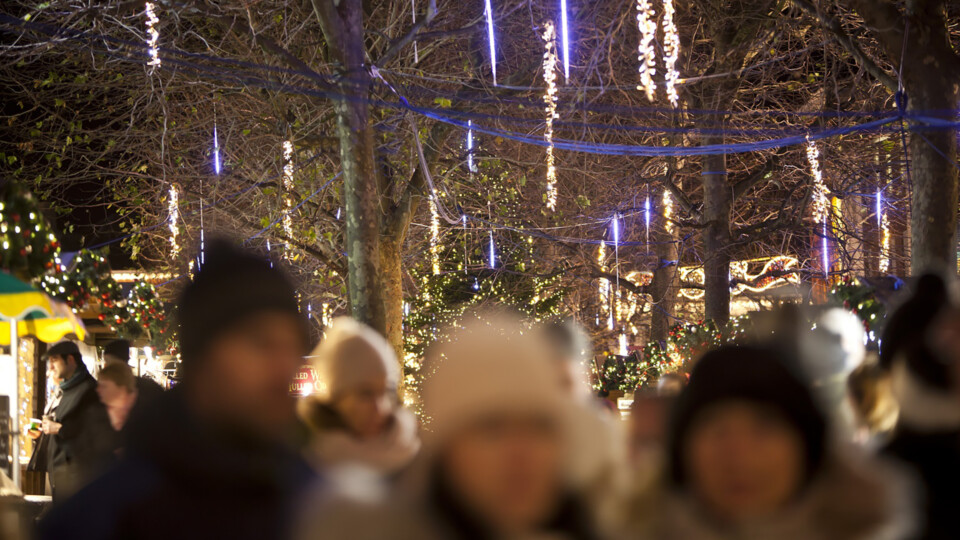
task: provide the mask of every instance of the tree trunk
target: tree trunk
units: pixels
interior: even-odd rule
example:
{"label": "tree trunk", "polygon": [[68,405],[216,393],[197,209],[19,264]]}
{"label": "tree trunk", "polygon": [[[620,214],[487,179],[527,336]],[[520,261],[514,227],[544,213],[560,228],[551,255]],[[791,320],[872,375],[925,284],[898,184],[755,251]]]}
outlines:
{"label": "tree trunk", "polygon": [[403,302],[402,271],[402,241],[398,243],[393,239],[384,237],[381,241],[380,247],[381,265],[386,322],[385,327],[385,336],[402,361],[404,351],[403,346]]}
{"label": "tree trunk", "polygon": [[676,228],[662,218],[655,225],[655,233],[654,238],[657,261],[649,291],[652,301],[651,314],[650,341],[665,343],[674,320],[678,290],[678,278],[679,248]]}
{"label": "tree trunk", "polygon": [[348,294],[352,315],[358,320],[385,334],[387,330],[385,309],[380,272],[380,197],[375,156],[374,131],[369,119],[368,104],[370,77],[366,69],[363,36],[363,13],[361,0],[342,0],[338,3],[321,0],[314,0],[313,4],[327,43],[329,56],[340,64],[342,72],[338,90],[345,98],[334,101],[337,117],[337,128],[340,145],[341,168],[344,180],[344,198],[348,268]]}
{"label": "tree trunk", "polygon": [[[703,174],[702,178],[704,189],[703,219],[705,227],[703,232],[705,288],[705,319],[724,325],[729,319],[730,309],[730,291],[729,274],[730,256],[727,250],[730,242],[730,226],[732,199],[731,190],[727,183],[726,168],[726,156],[721,154],[703,156]],[[723,140],[718,137],[706,137],[703,145],[722,144]]]}
{"label": "tree trunk", "polygon": [[[956,272],[956,235],[958,192],[958,172],[954,165],[957,157],[957,144],[955,132],[941,129],[925,130],[922,126],[913,125],[915,132],[910,135],[908,144],[909,158],[908,164],[912,186],[911,217],[911,273],[916,276],[928,269]],[[915,75],[919,80],[908,80],[906,73],[916,70],[905,67],[906,87],[910,110],[923,111],[925,115],[938,116],[945,121],[952,121],[952,114],[945,112],[938,114],[929,111],[947,111],[956,109],[957,101],[952,82],[947,80],[940,70],[931,65]],[[922,66],[922,59],[918,58],[914,61]]]}

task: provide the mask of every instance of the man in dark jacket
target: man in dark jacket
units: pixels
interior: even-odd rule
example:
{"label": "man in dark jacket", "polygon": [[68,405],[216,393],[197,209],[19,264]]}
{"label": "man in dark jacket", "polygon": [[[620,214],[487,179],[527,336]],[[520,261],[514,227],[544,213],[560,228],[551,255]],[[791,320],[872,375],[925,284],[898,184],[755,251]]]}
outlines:
{"label": "man in dark jacket", "polygon": [[205,264],[180,297],[178,317],[183,380],[130,422],[130,436],[123,461],[60,508],[54,508],[40,526],[40,539],[105,539],[199,538],[264,539],[285,538],[296,504],[313,481],[311,470],[298,454],[294,441],[299,427],[289,386],[310,346],[306,321],[300,316],[293,286],[264,260],[242,253],[224,242],[208,247]]}
{"label": "man in dark jacket", "polygon": [[53,411],[52,416],[44,419],[41,430],[50,438],[48,461],[54,501],[61,502],[81,488],[108,464],[116,441],[107,413],[96,392],[96,382],[87,370],[76,343],[64,341],[52,346],[45,355],[55,376],[61,380],[60,387],[62,393],[59,403]]}

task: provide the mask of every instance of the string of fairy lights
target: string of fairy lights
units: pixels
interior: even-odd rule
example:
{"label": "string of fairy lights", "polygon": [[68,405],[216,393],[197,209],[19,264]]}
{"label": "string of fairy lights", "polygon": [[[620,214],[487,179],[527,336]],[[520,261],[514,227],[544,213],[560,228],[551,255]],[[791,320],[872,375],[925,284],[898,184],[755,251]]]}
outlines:
{"label": "string of fairy lights", "polygon": [[639,71],[640,79],[638,90],[644,90],[649,101],[654,101],[656,89],[654,78],[656,71],[656,51],[654,44],[656,33],[655,13],[649,0],[637,0],[636,7],[638,28],[640,32],[640,38],[638,48]]}
{"label": "string of fairy lights", "polygon": [[679,58],[680,43],[676,24],[674,20],[675,12],[673,0],[664,0],[663,5],[663,17],[664,47],[665,81],[665,89],[668,99],[673,107],[677,107],[679,103],[679,97],[676,88],[676,84],[679,78],[679,74],[676,68],[676,64]]}
{"label": "string of fairy lights", "polygon": [[147,37],[146,42],[149,59],[147,65],[153,67],[160,67],[162,62],[160,58],[158,45],[160,36],[156,26],[160,22],[155,10],[155,4],[152,2],[145,2],[146,31]]}
{"label": "string of fairy lights", "polygon": [[813,215],[814,221],[820,223],[822,227],[821,240],[821,254],[823,271],[825,276],[829,275],[830,265],[828,238],[829,215],[830,211],[829,191],[825,186],[819,160],[819,150],[815,142],[807,140],[806,155],[810,167],[810,171],[813,182]]}
{"label": "string of fairy lights", "polygon": [[284,233],[288,239],[293,239],[292,212],[293,200],[292,195],[294,188],[294,146],[292,141],[288,139],[283,141],[282,145],[283,167],[283,173],[282,177],[284,212],[282,221],[282,225]]}
{"label": "string of fairy lights", "polygon": [[546,154],[546,207],[552,211],[556,210],[557,198],[557,181],[553,142],[553,121],[559,118],[557,111],[558,98],[556,81],[557,77],[556,33],[552,21],[545,21],[544,26],[543,37],[545,49],[543,57],[543,77],[547,87],[543,100],[545,104],[546,117],[545,122],[544,139],[547,143]]}

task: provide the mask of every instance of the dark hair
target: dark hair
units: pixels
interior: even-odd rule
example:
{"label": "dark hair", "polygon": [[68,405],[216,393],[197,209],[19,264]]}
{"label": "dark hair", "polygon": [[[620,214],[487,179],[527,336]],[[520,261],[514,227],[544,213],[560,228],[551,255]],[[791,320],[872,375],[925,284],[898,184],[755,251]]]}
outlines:
{"label": "dark hair", "polygon": [[745,401],[769,407],[778,412],[800,435],[804,444],[807,481],[812,480],[819,470],[825,453],[826,435],[826,419],[817,406],[804,378],[794,371],[791,366],[797,366],[781,350],[763,347],[740,347],[726,346],[705,354],[693,369],[689,383],[676,401],[668,437],[669,478],[676,487],[686,486],[687,478],[683,454],[691,428],[703,411],[714,405],[728,401]]}
{"label": "dark hair", "polygon": [[129,363],[130,358],[129,354],[130,342],[122,339],[118,339],[110,342],[104,347],[103,354],[112,356],[126,363]]}
{"label": "dark hair", "polygon": [[280,312],[295,316],[299,322],[304,354],[309,350],[310,334],[304,318],[300,315],[294,287],[280,270],[274,268],[263,258],[244,252],[227,241],[219,240],[210,243],[206,253],[206,262],[183,291],[179,299],[177,318],[179,325],[180,348],[185,379],[189,379],[189,374],[204,354],[208,346],[224,333],[234,329],[254,315],[266,312]]}

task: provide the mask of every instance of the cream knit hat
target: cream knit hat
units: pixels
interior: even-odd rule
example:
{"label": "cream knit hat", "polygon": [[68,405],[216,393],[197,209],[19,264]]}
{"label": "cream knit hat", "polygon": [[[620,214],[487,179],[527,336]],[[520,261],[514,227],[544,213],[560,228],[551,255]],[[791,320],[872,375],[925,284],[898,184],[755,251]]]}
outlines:
{"label": "cream knit hat", "polygon": [[399,367],[395,353],[387,341],[373,329],[348,317],[339,317],[334,320],[326,332],[326,336],[317,346],[309,357],[317,375],[317,381],[315,398],[321,402],[328,403],[341,393],[354,388],[368,380],[375,380],[386,377],[388,388],[396,388],[399,377]]}
{"label": "cream knit hat", "polygon": [[537,330],[523,328],[521,319],[503,314],[482,314],[475,320],[470,320],[452,333],[450,342],[439,345],[432,355],[432,363],[426,366],[428,374],[423,384],[422,395],[430,442],[435,445],[440,444],[464,426],[481,417],[499,413],[525,413],[540,414],[556,420],[558,427],[567,431],[569,401],[562,392],[556,368],[551,364],[549,346]]}

